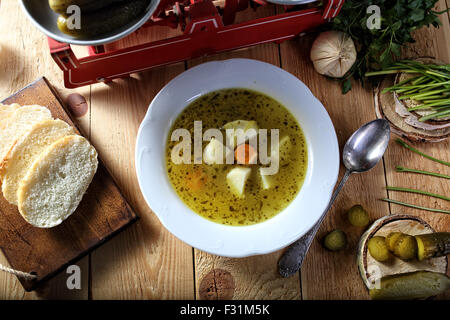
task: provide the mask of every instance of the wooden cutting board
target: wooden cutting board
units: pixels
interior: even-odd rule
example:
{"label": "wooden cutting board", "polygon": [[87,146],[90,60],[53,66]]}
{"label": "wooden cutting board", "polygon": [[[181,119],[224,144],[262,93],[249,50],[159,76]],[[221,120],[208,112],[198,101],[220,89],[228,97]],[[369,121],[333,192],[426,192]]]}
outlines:
{"label": "wooden cutting board", "polygon": [[[32,291],[42,283],[55,275],[84,256],[138,218],[122,195],[113,179],[99,158],[99,165],[98,170],[82,201],[74,214],[57,227],[49,229],[42,229],[31,226],[21,216],[16,206],[10,204],[0,194],[0,247],[8,261],[11,268],[29,273],[37,274],[37,279],[30,281],[19,279],[26,291]],[[58,118],[75,127],[75,130],[79,133],[58,95],[45,78],[41,78],[2,102],[6,104],[17,103],[21,105],[31,105],[36,104],[48,107],[54,118]]]}

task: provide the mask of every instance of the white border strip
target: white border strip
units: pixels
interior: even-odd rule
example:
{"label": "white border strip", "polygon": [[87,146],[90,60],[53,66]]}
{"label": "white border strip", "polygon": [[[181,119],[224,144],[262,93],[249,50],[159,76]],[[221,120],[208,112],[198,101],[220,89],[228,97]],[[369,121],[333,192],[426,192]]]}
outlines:
{"label": "white border strip", "polygon": [[197,24],[201,24],[200,25],[205,23],[208,22],[212,21],[216,29],[217,27],[218,29],[218,24],[215,18],[211,18],[213,19],[209,19],[201,21],[200,21],[193,23],[191,28],[189,32],[189,34],[192,34],[194,29]]}
{"label": "white border strip", "polygon": [[340,8],[343,0],[340,0],[334,12],[333,16],[334,18],[337,14],[338,9]]}
{"label": "white border strip", "polygon": [[59,67],[64,69],[64,71],[68,71],[67,67],[65,65],[62,61],[57,53],[53,54],[53,55],[58,62],[58,65],[61,66]]}
{"label": "white border strip", "polygon": [[324,19],[327,19],[330,12],[333,4],[334,4],[334,0],[330,0],[331,2],[329,5],[328,9],[324,16]]}
{"label": "white border strip", "polygon": [[75,69],[77,69],[77,65],[74,62],[71,57],[70,52],[69,53],[66,49],[64,52],[69,61]]}

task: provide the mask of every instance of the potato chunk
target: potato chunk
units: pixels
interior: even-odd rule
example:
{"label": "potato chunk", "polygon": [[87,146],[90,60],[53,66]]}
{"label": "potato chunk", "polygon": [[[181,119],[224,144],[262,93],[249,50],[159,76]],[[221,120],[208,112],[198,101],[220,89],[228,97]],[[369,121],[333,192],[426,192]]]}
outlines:
{"label": "potato chunk", "polygon": [[216,139],[212,138],[211,140],[205,148],[203,154],[203,159],[205,163],[210,165],[213,164],[225,164],[227,155],[231,152],[231,150]]}
{"label": "potato chunk", "polygon": [[251,170],[250,168],[240,167],[236,167],[229,171],[226,178],[227,180],[228,185],[231,189],[232,193],[239,197],[243,197],[244,195],[244,191],[246,182],[250,176]]}
{"label": "potato chunk", "polygon": [[[259,127],[256,121],[238,120],[235,121],[226,123],[223,127],[223,129],[227,130],[228,129],[234,129],[234,132],[229,132],[229,130],[226,134],[229,141],[234,141],[234,146],[236,147],[238,142],[237,139],[238,135],[236,130],[240,129],[243,131],[246,136],[244,140],[245,141],[239,141],[242,143],[246,142],[256,136],[257,136]],[[250,131],[249,130],[249,129],[254,129]]]}
{"label": "potato chunk", "polygon": [[273,181],[272,175],[265,175],[261,172],[263,172],[263,168],[259,168],[259,174],[261,178],[262,188],[265,190],[269,189],[272,187]]}

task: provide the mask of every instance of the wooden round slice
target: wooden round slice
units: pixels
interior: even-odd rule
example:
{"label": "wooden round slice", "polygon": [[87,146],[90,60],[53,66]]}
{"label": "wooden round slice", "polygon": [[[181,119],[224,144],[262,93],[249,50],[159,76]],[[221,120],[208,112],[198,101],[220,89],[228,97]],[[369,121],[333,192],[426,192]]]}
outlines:
{"label": "wooden round slice", "polygon": [[392,232],[401,232],[411,235],[425,234],[434,232],[433,228],[423,220],[415,216],[403,215],[389,215],[381,218],[375,221],[361,237],[358,248],[357,261],[359,272],[364,283],[368,289],[372,289],[380,278],[390,275],[417,271],[422,270],[437,272],[446,274],[447,270],[448,261],[446,256],[433,258],[420,261],[416,259],[405,261],[395,257],[387,262],[378,262],[369,254],[367,246],[368,240],[374,236],[380,236],[385,237]]}

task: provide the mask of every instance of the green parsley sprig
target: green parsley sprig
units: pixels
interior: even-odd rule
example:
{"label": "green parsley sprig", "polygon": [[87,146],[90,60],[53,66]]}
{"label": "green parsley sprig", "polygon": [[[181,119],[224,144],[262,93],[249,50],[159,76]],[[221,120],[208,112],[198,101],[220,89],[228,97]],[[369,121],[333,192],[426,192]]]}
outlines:
{"label": "green parsley sprig", "polygon": [[[401,52],[401,48],[406,44],[415,42],[411,33],[415,30],[425,26],[431,25],[438,28],[441,23],[437,15],[447,11],[437,12],[433,10],[438,0],[346,0],[342,8],[340,13],[331,23],[331,29],[341,31],[350,35],[355,42],[357,47],[358,53],[356,62],[348,72],[342,79],[343,89],[343,93],[348,92],[351,88],[351,78],[359,79],[364,85],[365,75],[368,72],[383,69],[393,63],[395,59],[399,57]],[[380,7],[381,19],[381,28],[370,30],[367,26],[367,22],[372,13],[367,13],[367,8],[371,5],[376,5]]]}

